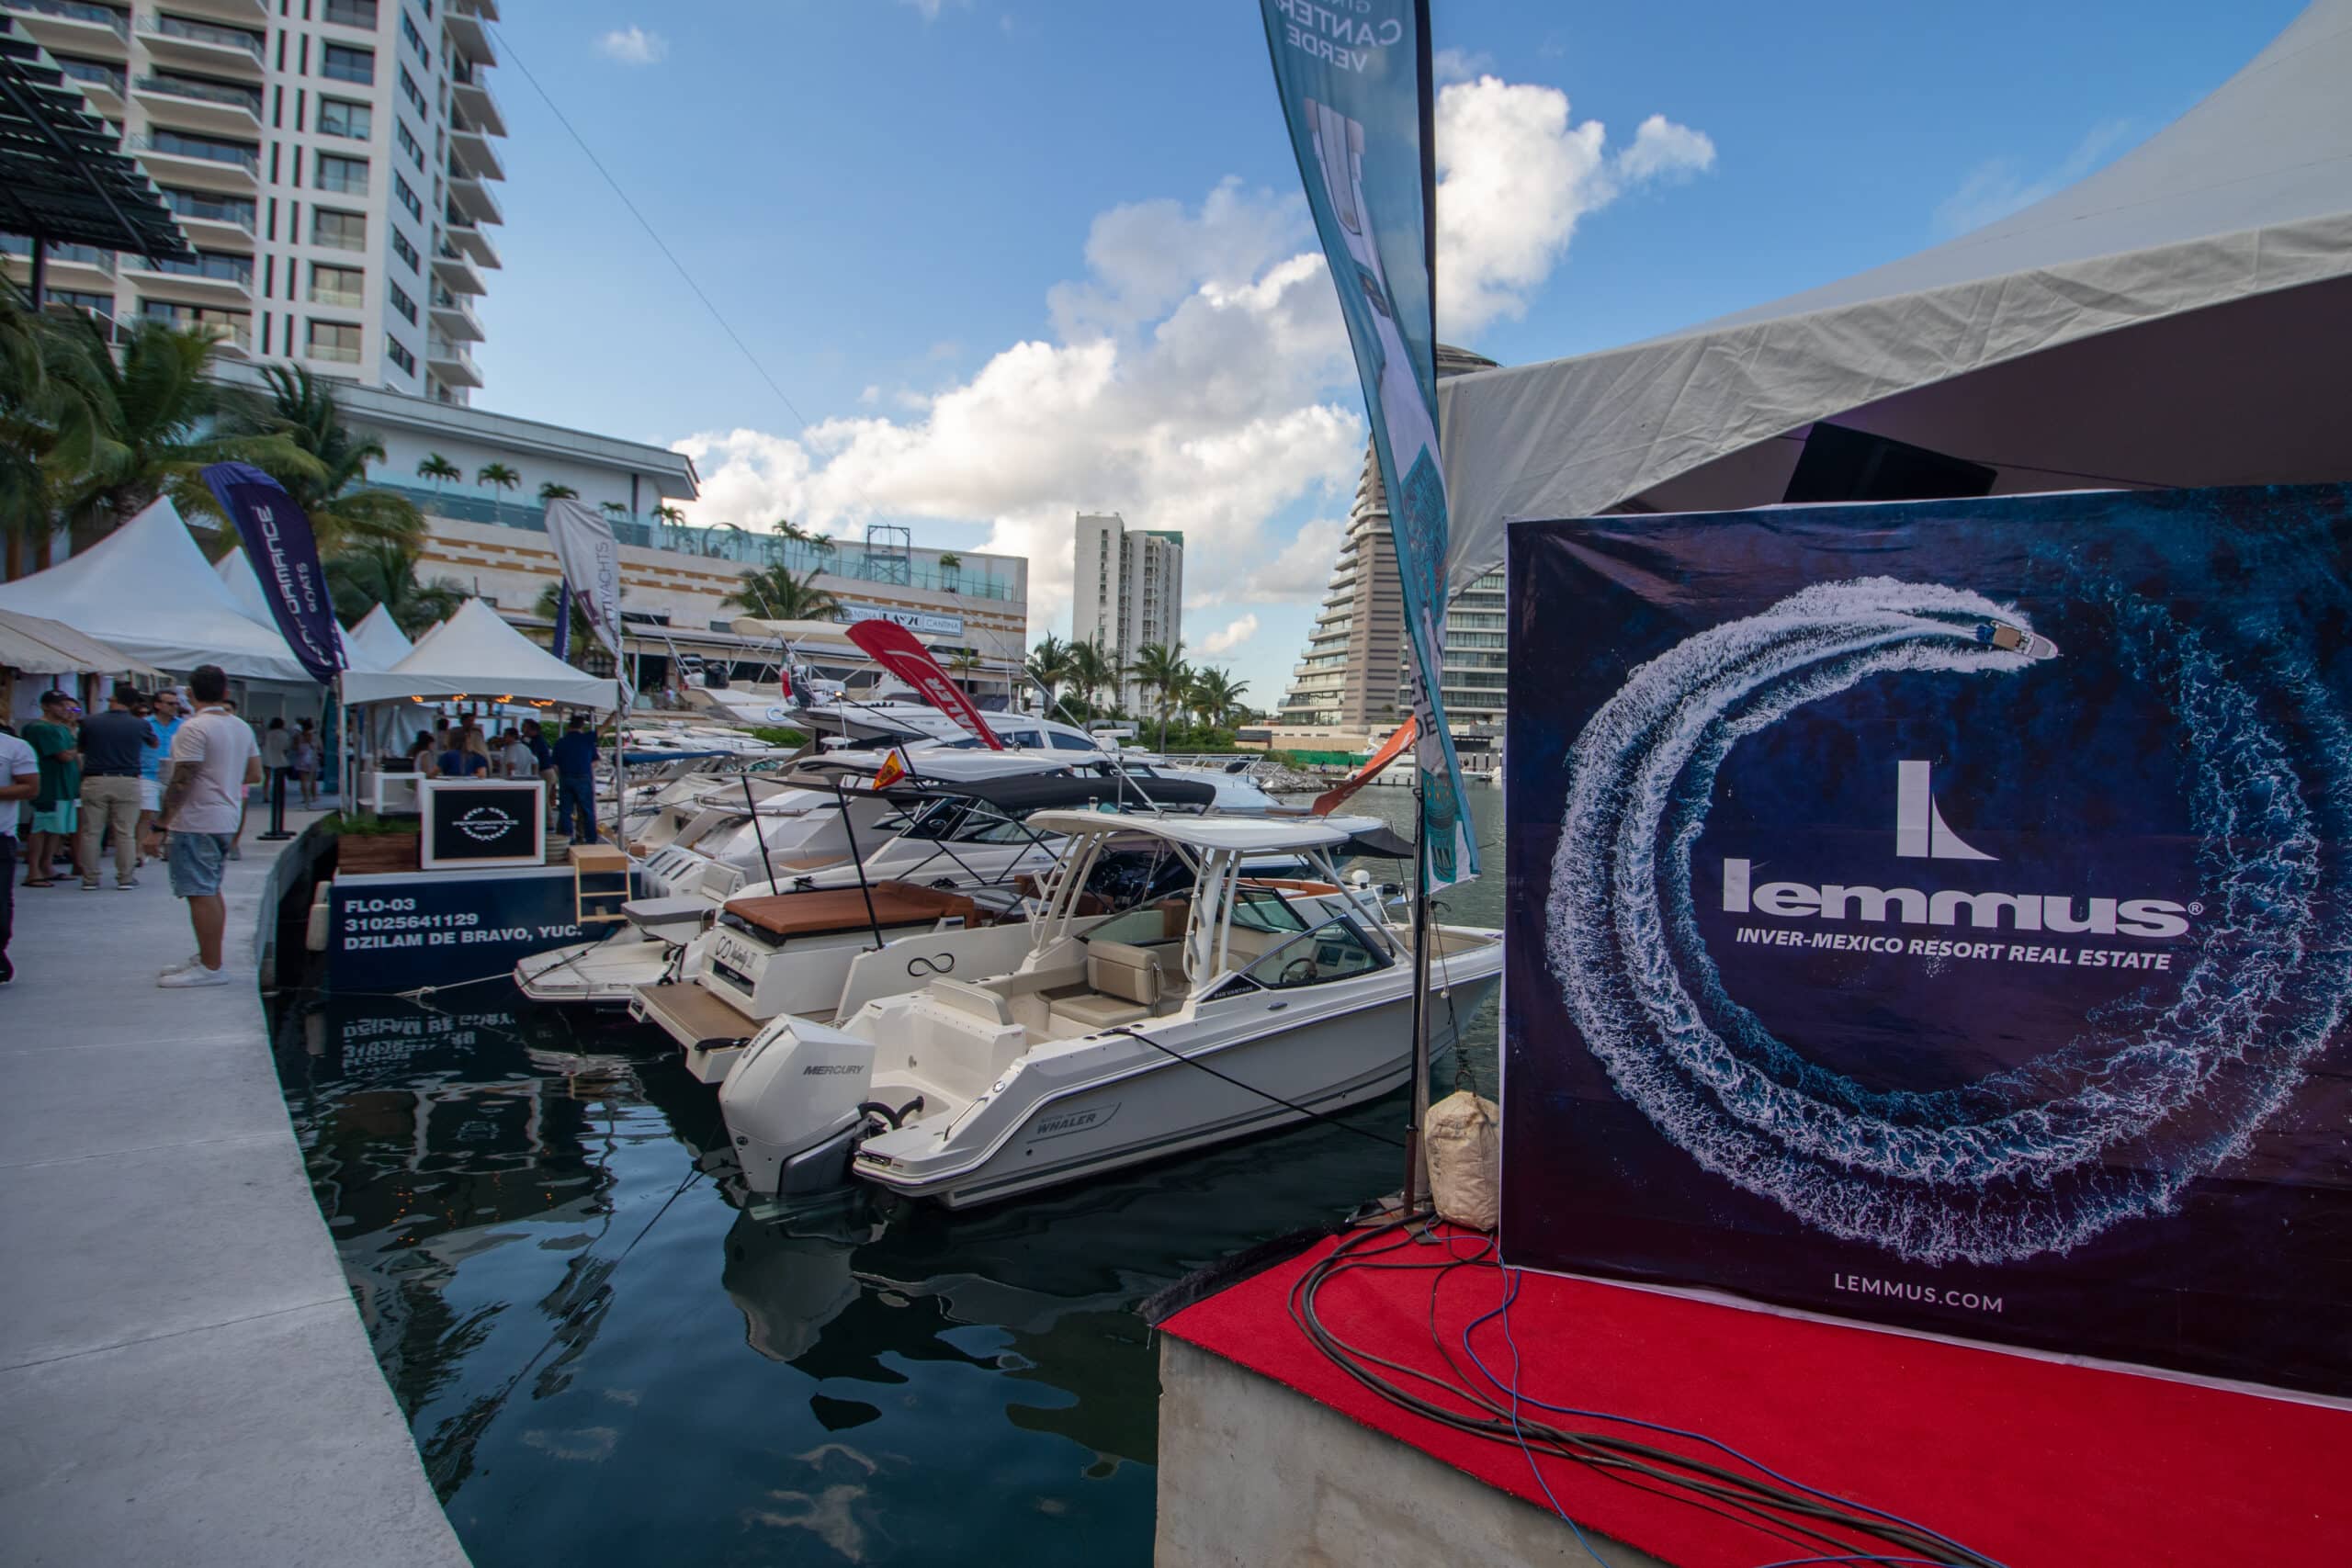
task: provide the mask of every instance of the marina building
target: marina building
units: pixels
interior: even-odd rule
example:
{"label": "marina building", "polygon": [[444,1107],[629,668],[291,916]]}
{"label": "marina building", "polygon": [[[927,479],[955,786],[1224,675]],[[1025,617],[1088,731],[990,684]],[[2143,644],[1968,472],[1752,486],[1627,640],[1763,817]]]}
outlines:
{"label": "marina building", "polygon": [[[17,28],[48,51],[153,182],[198,253],[195,259],[160,262],[77,245],[50,248],[43,295],[119,322],[147,317],[219,330],[225,357],[298,364],[340,380],[460,404],[483,382],[471,351],[486,335],[474,308],[500,259],[487,231],[503,217],[492,187],[505,175],[496,146],[506,130],[486,76],[496,59],[486,25],[498,17],[494,0],[172,0],[140,8],[96,0],[0,0]],[[29,242],[2,239],[11,276],[27,282]]]}
{"label": "marina building", "polygon": [[[673,504],[696,498],[699,480],[690,458],[666,448],[379,389],[345,387],[337,392],[347,425],[384,445],[388,459],[373,470],[372,482],[407,497],[424,514],[429,531],[416,570],[420,579],[450,578],[545,641],[553,626],[536,614],[541,592],[560,576],[545,528],[541,486],[559,486],[604,513],[620,543],[624,615],[639,630],[632,651],[651,661],[689,655],[712,662],[743,662],[745,676],[774,649],[727,629],[744,611],[720,603],[741,588],[744,572],[777,564],[833,595],[849,619],[883,616],[905,623],[978,696],[1012,698],[1027,648],[1027,558],[916,547],[904,526],[876,524],[863,539],[793,539],[723,523],[703,528],[685,524]],[[574,658],[594,670],[599,651],[575,649]],[[485,468],[513,475],[504,484],[481,479]],[[642,684],[660,685],[662,670],[654,667]],[[446,465],[458,478],[432,479]]]}
{"label": "marina building", "polygon": [[[1293,679],[1277,712],[1278,743],[1312,738],[1359,746],[1368,735],[1386,732],[1410,712],[1410,650],[1405,639],[1403,601],[1385,492],[1374,454],[1369,442],[1340,553]],[[1441,694],[1457,739],[1502,725],[1508,665],[1503,576],[1497,570],[1471,584],[1449,608]],[[1437,351],[1440,378],[1493,367],[1494,360],[1442,344]]]}
{"label": "marina building", "polygon": [[[1073,640],[1096,644],[1106,656],[1115,654],[1122,670],[1134,664],[1142,648],[1153,643],[1172,649],[1182,638],[1183,540],[1181,531],[1132,529],[1119,513],[1080,513],[1075,519]],[[1127,678],[1119,684],[1117,705],[1136,712],[1145,701],[1140,682]]]}

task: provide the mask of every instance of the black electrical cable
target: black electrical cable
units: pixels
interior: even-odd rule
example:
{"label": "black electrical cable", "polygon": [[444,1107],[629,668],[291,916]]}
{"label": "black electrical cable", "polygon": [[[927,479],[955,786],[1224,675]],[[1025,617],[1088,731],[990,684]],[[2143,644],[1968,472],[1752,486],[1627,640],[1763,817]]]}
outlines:
{"label": "black electrical cable", "polygon": [[1229,1076],[1192,1056],[1176,1051],[1127,1026],[1118,1026],[1104,1032],[1125,1035],[1150,1046],[1175,1060],[1195,1067],[1221,1080],[1291,1111],[1303,1117],[1349,1132],[1402,1152],[1408,1147],[1405,1143],[1337,1119],[1324,1112],[1319,1112]]}
{"label": "black electrical cable", "polygon": [[[1384,1400],[1457,1430],[1579,1463],[1611,1480],[1663,1494],[1739,1521],[1785,1543],[1794,1538],[1855,1556],[1852,1538],[1884,1544],[1895,1552],[1951,1568],[2000,1568],[1995,1561],[1927,1529],[1859,1506],[1852,1507],[1670,1450],[1603,1433],[1561,1428],[1515,1413],[1464,1381],[1459,1383],[1351,1345],[1324,1325],[1317,1313],[1317,1292],[1352,1269],[1433,1271],[1430,1325],[1442,1362],[1458,1377],[1461,1370],[1435,1329],[1435,1295],[1448,1274],[1486,1264],[1490,1244],[1465,1257],[1450,1250],[1440,1260],[1392,1261],[1392,1256],[1416,1247],[1407,1220],[1355,1232],[1295,1281],[1288,1301],[1292,1319],[1322,1355]],[[1471,1414],[1417,1393],[1386,1373],[1423,1383],[1483,1415]]]}

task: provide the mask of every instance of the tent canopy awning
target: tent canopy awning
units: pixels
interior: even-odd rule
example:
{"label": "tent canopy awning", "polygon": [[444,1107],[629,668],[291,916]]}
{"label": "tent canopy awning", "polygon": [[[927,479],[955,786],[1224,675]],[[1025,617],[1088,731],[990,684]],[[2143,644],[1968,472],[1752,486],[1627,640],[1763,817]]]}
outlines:
{"label": "tent canopy awning", "polygon": [[346,639],[354,668],[380,671],[392,669],[413,649],[413,642],[402,632],[388,608],[379,602],[348,631]]}
{"label": "tent canopy awning", "polygon": [[[2343,422],[2320,420],[2307,384],[2340,385],[2341,330],[2352,312],[2352,0],[2316,0],[2257,57],[2166,130],[2075,185],[1974,232],[1833,284],[1658,339],[1593,355],[1449,378],[1439,386],[1453,531],[1447,574],[1455,592],[1500,564],[1509,520],[1589,515],[1615,507],[1690,510],[1778,502],[1804,428],[1832,419],[1999,468],[1996,491],[2345,478]],[[1712,483],[1674,484],[1705,469]]]}
{"label": "tent canopy awning", "polygon": [[242,614],[229,587],[208,561],[169,500],[160,498],[106,537],[51,569],[0,585],[0,607],[55,619],[164,670],[183,672],[205,664],[218,665],[232,677],[315,684],[276,628]]}
{"label": "tent canopy awning", "polygon": [[342,681],[343,701],[353,705],[418,698],[427,701],[477,700],[541,702],[603,712],[618,705],[618,685],[612,678],[592,676],[556,659],[508,626],[484,600],[467,599],[454,615],[426,634],[391,670],[381,671],[346,671]]}
{"label": "tent canopy awning", "polygon": [[164,671],[105,642],[85,635],[56,620],[0,609],[0,667],[26,674],[106,674],[163,678]]}

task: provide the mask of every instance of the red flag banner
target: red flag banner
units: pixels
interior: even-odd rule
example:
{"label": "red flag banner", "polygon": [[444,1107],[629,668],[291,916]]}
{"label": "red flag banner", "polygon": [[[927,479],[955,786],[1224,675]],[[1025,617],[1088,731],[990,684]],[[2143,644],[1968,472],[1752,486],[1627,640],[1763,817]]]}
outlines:
{"label": "red flag banner", "polygon": [[1365,764],[1339,785],[1318,796],[1312,807],[1312,815],[1327,815],[1336,809],[1375,777],[1391,762],[1413,745],[1418,729],[1418,718],[1408,716],[1405,723],[1395,731],[1367,761]]}
{"label": "red flag banner", "polygon": [[848,638],[893,675],[909,684],[924,699],[992,750],[1004,749],[972,703],[911,633],[895,623],[876,618],[855,622],[846,629]]}
{"label": "red flag banner", "polygon": [[888,788],[906,776],[907,770],[901,761],[899,753],[895,748],[887,754],[872,781],[871,787],[877,792]]}

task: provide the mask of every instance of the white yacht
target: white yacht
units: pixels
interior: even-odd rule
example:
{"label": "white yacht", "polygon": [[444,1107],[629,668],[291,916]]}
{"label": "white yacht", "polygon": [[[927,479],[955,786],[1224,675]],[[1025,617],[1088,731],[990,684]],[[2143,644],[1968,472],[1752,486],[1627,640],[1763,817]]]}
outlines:
{"label": "white yacht", "polygon": [[[724,1081],[719,1100],[749,1189],[783,1196],[823,1190],[848,1175],[957,1207],[992,1201],[1334,1112],[1395,1089],[1410,1073],[1411,933],[1391,921],[1370,889],[1343,881],[1332,857],[1348,852],[1352,824],[1311,820],[1112,817],[1082,811],[1040,811],[1028,825],[1068,840],[1019,963],[1002,973],[934,977],[920,989],[867,1002],[836,1027],[785,1015],[759,1031]],[[1431,927],[1431,1049],[1443,1050],[1500,978],[1501,933],[1491,929]],[[1190,890],[1102,920],[1078,907],[1096,859],[1118,845],[1162,843],[1193,870]],[[1313,868],[1308,881],[1250,875],[1244,862],[1271,854],[1298,854]]]}

